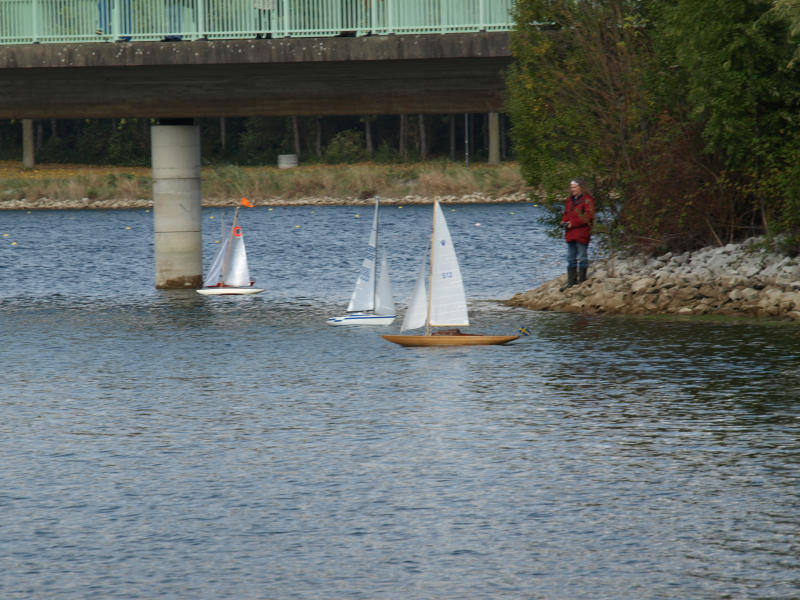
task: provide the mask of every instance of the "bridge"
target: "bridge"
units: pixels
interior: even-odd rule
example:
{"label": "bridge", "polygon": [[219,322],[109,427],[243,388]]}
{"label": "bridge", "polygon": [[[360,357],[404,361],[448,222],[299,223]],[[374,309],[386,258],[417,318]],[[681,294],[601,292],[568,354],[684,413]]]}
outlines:
{"label": "bridge", "polygon": [[497,147],[497,114],[503,109],[503,69],[510,64],[511,0],[0,0],[0,118],[21,120],[30,127],[30,119],[143,117],[158,120],[152,129],[152,151],[157,287],[199,287],[202,277],[202,254],[200,246],[200,140],[193,118],[239,116],[490,113],[490,146]]}

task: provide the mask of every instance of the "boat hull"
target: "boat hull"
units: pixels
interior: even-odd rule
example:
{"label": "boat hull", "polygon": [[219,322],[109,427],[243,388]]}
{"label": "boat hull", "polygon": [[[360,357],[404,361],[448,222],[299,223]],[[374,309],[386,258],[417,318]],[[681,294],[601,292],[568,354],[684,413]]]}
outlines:
{"label": "boat hull", "polygon": [[357,313],[353,313],[345,316],[328,318],[327,322],[329,325],[336,326],[360,325],[377,326],[387,326],[392,324],[397,315],[376,315]]}
{"label": "boat hull", "polygon": [[393,343],[408,347],[458,346],[475,345],[500,345],[505,344],[518,338],[519,336],[513,335],[509,336],[469,334],[457,334],[453,335],[382,335],[383,338]]}
{"label": "boat hull", "polygon": [[247,287],[213,287],[211,288],[203,288],[195,290],[197,293],[208,296],[217,295],[250,295],[260,293],[265,290],[261,288]]}

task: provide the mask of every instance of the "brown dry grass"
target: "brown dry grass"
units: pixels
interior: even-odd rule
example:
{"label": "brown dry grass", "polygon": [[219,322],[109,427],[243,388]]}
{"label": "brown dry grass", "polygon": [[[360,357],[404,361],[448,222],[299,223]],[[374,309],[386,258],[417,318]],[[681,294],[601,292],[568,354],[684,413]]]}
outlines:
{"label": "brown dry grass", "polygon": [[[235,199],[244,196],[256,201],[293,200],[308,198],[364,199],[378,194],[386,198],[400,198],[411,195],[427,197],[438,196],[460,196],[477,193],[492,197],[500,197],[527,191],[516,162],[497,165],[476,164],[467,168],[462,164],[445,161],[389,165],[369,163],[349,165],[304,165],[291,169],[268,167],[209,166],[202,169],[202,190],[204,201]],[[23,169],[18,161],[0,161],[0,200],[48,198],[54,200],[123,200],[152,199],[152,169],[145,167],[111,167],[76,165],[38,165],[33,169]]]}

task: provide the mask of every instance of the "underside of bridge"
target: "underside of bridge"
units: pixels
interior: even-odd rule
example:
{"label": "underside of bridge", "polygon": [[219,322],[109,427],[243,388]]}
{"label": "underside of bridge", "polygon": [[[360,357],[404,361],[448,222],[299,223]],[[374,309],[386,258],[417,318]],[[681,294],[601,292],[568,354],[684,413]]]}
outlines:
{"label": "underside of bridge", "polygon": [[22,119],[27,128],[27,138],[32,138],[30,119],[143,117],[160,119],[152,128],[152,146],[156,288],[198,288],[202,283],[200,151],[199,129],[191,120],[197,117],[376,114],[444,114],[486,112],[494,114],[493,139],[497,137],[496,113],[503,109],[503,70],[510,62],[508,33],[465,34],[216,41],[109,43],[0,46],[0,118]]}
{"label": "underside of bridge", "polygon": [[230,116],[456,113],[501,111],[503,102],[503,70],[511,63],[508,32],[437,35],[375,36],[356,38],[296,38],[251,40],[30,45],[0,47],[0,118],[56,119],[60,118],[170,117],[175,118]]}

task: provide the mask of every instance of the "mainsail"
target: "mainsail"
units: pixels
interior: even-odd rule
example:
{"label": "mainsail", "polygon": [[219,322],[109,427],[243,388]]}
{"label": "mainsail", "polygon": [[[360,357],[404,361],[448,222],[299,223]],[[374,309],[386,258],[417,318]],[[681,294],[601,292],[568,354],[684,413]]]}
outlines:
{"label": "mainsail", "polygon": [[427,297],[425,282],[425,259],[422,265],[404,319],[401,331],[426,326],[469,326],[469,320],[461,273],[445,218],[438,202],[434,204],[434,222],[430,250],[430,298]]}
{"label": "mainsail", "polygon": [[447,225],[439,203],[435,201],[434,214],[434,229],[431,248],[431,259],[430,304],[429,325],[434,326],[469,326],[469,321],[466,300],[460,269]]}
{"label": "mainsail", "polygon": [[376,256],[379,202],[376,198],[375,209],[372,228],[367,248],[365,254],[347,310],[349,312],[358,312],[371,311],[376,308],[375,295]]}

